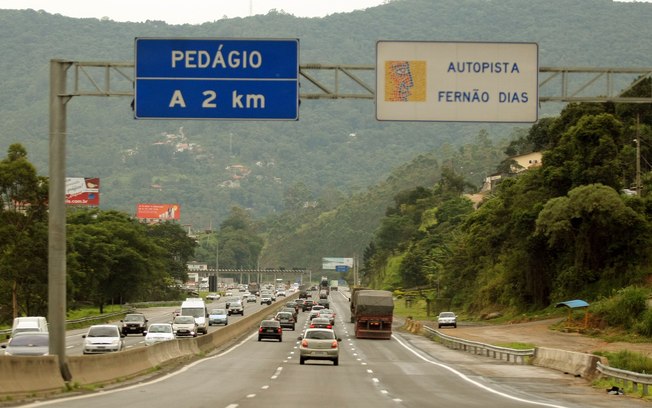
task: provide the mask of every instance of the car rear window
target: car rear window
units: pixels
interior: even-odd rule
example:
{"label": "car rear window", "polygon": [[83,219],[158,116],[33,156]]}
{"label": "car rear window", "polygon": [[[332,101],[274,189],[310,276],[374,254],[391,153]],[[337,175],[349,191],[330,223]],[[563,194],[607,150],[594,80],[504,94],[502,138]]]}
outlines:
{"label": "car rear window", "polygon": [[261,326],[264,327],[278,327],[280,326],[279,322],[275,321],[263,321],[262,323],[261,321]]}
{"label": "car rear window", "polygon": [[321,339],[323,340],[334,339],[335,337],[333,332],[324,330],[325,331],[309,331],[307,332],[305,337],[309,339]]}

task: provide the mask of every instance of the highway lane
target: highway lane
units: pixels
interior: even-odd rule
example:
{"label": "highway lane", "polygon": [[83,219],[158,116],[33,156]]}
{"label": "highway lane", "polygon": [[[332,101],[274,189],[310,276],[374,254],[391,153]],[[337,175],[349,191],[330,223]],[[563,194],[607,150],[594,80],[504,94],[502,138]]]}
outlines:
{"label": "highway lane", "polygon": [[[148,324],[155,323],[171,323],[174,310],[178,308],[178,307],[156,307],[140,309],[136,311],[144,314],[148,320]],[[83,341],[82,335],[87,332],[87,328],[66,331],[66,355],[82,355]],[[144,336],[137,334],[130,334],[124,338],[126,349],[141,347],[145,347]],[[245,312],[244,317],[262,309],[269,306],[258,303],[243,303],[245,306]],[[206,303],[208,310],[225,307],[225,300],[221,299],[216,301]],[[233,315],[229,317],[229,322],[235,322],[244,316],[238,315]],[[209,326],[209,333],[224,327],[220,325]],[[120,326],[119,320],[109,322],[109,324],[114,324]]]}
{"label": "highway lane", "polygon": [[337,312],[336,329],[342,339],[340,365],[336,367],[329,362],[307,360],[306,365],[299,365],[297,337],[305,326],[307,313],[301,313],[296,332],[285,331],[283,342],[269,341],[258,342],[255,332],[232,348],[193,363],[175,372],[150,381],[114,389],[105,389],[101,393],[70,399],[48,401],[44,404],[35,403],[25,406],[80,407],[107,408],[153,404],[161,408],[188,406],[195,408],[224,408],[271,407],[304,405],[324,407],[334,406],[364,408],[397,407],[569,407],[637,407],[648,406],[646,402],[610,396],[577,384],[583,381],[551,370],[530,366],[517,366],[448,349],[418,335],[396,333],[391,341],[355,339],[348,315],[348,301],[340,294],[332,294],[332,305]]}

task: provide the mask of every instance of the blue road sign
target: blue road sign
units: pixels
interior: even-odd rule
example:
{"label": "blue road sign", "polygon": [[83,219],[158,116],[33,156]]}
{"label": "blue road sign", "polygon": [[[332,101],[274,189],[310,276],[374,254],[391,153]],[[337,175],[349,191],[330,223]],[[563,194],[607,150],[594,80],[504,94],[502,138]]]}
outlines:
{"label": "blue road sign", "polygon": [[346,265],[336,265],[335,269],[336,269],[337,272],[347,272],[349,269],[350,268]]}
{"label": "blue road sign", "polygon": [[299,103],[299,39],[274,40],[270,39],[191,39],[135,38],[135,87],[134,114],[136,119],[222,119],[245,120],[297,120]]}

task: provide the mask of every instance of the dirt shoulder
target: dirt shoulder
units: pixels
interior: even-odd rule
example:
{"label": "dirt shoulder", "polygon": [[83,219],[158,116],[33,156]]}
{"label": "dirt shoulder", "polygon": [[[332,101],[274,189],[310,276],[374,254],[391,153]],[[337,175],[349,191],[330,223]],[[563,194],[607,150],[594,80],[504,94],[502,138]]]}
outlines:
{"label": "dirt shoulder", "polygon": [[[596,351],[607,351],[614,352],[624,350],[636,352],[652,357],[652,343],[639,343],[611,342],[577,333],[565,333],[549,328],[564,319],[555,318],[546,320],[512,324],[492,325],[468,325],[463,322],[459,323],[457,328],[446,328],[438,329],[446,334],[468,340],[497,345],[516,342],[533,344],[537,347],[545,347],[585,353],[592,353]],[[437,329],[436,322],[421,322],[430,327]]]}

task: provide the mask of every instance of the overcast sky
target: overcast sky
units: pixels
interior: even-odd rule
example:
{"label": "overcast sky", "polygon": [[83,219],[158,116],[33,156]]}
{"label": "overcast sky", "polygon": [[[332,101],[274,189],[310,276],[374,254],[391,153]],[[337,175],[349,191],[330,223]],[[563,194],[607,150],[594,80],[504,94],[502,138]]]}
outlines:
{"label": "overcast sky", "polygon": [[49,13],[78,18],[93,17],[100,19],[106,17],[116,21],[142,22],[148,20],[161,20],[171,24],[198,24],[219,20],[225,16],[229,18],[242,17],[259,14],[267,14],[271,9],[281,10],[298,17],[320,17],[339,12],[347,12],[377,6],[389,1],[387,0],[179,0],[112,0],[108,1],[92,0],[0,0],[0,9],[25,9],[44,10]]}

